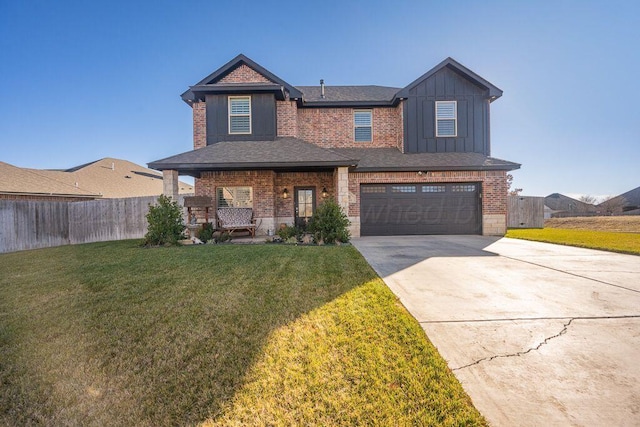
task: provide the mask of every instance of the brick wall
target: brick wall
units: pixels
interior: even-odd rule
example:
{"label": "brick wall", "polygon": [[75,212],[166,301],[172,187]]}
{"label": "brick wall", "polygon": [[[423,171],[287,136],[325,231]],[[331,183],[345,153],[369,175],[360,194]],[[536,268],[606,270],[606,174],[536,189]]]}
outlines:
{"label": "brick wall", "polygon": [[298,109],[295,101],[291,101],[290,102],[288,92],[284,101],[276,101],[277,125],[277,137],[298,137]]}
{"label": "brick wall", "polygon": [[[333,172],[294,172],[290,173],[280,173],[276,174],[276,189],[277,193],[276,202],[276,212],[278,217],[294,217],[294,187],[314,187],[316,191],[316,206],[321,203],[323,199],[321,195],[322,189],[326,187],[328,193],[328,197],[335,197]],[[290,196],[286,199],[282,198],[282,192],[286,187]]]}
{"label": "brick wall", "polygon": [[506,171],[450,171],[448,172],[433,172],[420,176],[415,172],[360,173],[349,173],[349,216],[360,216],[360,184],[367,183],[427,183],[450,182],[482,182],[482,209],[483,215],[506,215],[507,207]]}
{"label": "brick wall", "polygon": [[270,81],[265,77],[246,65],[242,64],[219,80],[215,83],[270,83]]}
{"label": "brick wall", "polygon": [[193,113],[193,137],[194,149],[202,148],[206,146],[206,102],[197,102],[192,105]]}
{"label": "brick wall", "polygon": [[402,146],[403,135],[402,107],[393,108],[373,108],[372,118],[373,122],[373,142],[354,142],[354,133],[353,116],[354,108],[302,108],[297,111],[298,119],[298,136],[302,139],[326,148],[371,147],[397,147]]}

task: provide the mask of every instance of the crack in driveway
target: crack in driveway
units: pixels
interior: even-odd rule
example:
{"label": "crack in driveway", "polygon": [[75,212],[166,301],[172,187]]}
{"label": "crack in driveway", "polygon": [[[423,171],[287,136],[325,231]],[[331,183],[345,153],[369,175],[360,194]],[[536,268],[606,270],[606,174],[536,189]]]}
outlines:
{"label": "crack in driveway", "polygon": [[546,338],[536,346],[528,349],[529,350],[508,354],[500,355],[496,355],[480,359],[466,365],[460,366],[461,367],[452,368],[452,371],[456,371],[480,364],[485,361],[491,361],[498,358],[502,358],[517,357],[525,355],[533,351],[536,351],[553,339],[557,338],[566,333],[569,327],[575,318],[570,318],[568,322],[564,324],[562,330],[558,333],[552,336]]}

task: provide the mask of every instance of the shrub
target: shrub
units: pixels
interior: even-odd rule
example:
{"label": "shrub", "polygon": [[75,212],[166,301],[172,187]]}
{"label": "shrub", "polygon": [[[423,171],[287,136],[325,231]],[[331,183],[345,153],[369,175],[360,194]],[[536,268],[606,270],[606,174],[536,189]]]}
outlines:
{"label": "shrub", "polygon": [[297,227],[288,225],[278,230],[277,235],[285,242],[290,241],[293,237],[297,241],[302,234],[302,230]]}
{"label": "shrub", "polygon": [[146,216],[148,224],[148,231],[145,236],[144,244],[147,246],[158,245],[176,245],[180,239],[185,239],[184,232],[185,227],[183,223],[182,212],[180,206],[169,197],[162,195],[158,198],[157,205],[149,205],[149,211]]}
{"label": "shrub", "polygon": [[350,222],[340,206],[333,200],[329,199],[320,205],[316,210],[308,225],[308,231],[313,234],[314,239],[316,243],[324,243],[331,244],[337,242],[347,243],[350,239],[350,234],[347,227],[349,226]]}
{"label": "shrub", "polygon": [[233,240],[232,239],[231,234],[228,232],[224,231],[223,233],[222,231],[216,239],[216,243],[222,243]]}
{"label": "shrub", "polygon": [[198,236],[197,237],[204,243],[206,243],[212,239],[215,230],[212,224],[210,223],[204,223],[201,230],[198,232]]}

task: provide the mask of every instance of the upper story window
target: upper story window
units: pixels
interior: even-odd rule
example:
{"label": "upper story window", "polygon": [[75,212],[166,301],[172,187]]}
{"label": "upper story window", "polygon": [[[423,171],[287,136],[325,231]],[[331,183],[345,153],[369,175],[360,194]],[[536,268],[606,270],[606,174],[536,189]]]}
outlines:
{"label": "upper story window", "polygon": [[372,110],[354,110],[354,140],[357,142],[372,142]]}
{"label": "upper story window", "polygon": [[251,134],[251,96],[230,96],[228,100],[229,110],[229,134]]}
{"label": "upper story window", "polygon": [[457,101],[435,101],[436,109],[436,137],[457,137]]}

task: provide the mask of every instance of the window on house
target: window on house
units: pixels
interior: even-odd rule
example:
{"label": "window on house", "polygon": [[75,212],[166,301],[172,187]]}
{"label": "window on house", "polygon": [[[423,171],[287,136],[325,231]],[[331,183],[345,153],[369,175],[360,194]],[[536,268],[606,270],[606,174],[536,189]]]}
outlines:
{"label": "window on house", "polygon": [[354,138],[356,142],[372,142],[372,110],[355,110],[354,113]]}
{"label": "window on house", "polygon": [[251,134],[251,96],[243,96],[241,97],[229,97],[229,134]]}
{"label": "window on house", "polygon": [[436,137],[453,137],[457,136],[457,105],[456,101],[436,101]]}
{"label": "window on house", "polygon": [[252,187],[241,187],[217,187],[217,207],[220,208],[244,207],[253,208]]}

